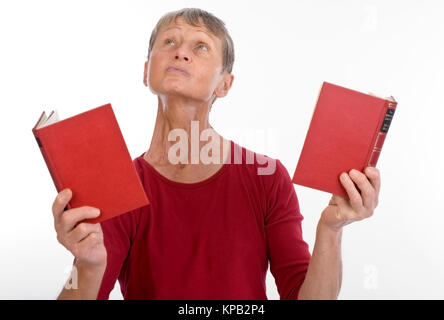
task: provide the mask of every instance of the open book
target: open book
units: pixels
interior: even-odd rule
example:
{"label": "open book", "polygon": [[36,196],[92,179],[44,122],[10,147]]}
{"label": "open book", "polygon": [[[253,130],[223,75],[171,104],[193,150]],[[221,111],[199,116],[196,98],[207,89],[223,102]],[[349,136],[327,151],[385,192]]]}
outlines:
{"label": "open book", "polygon": [[59,121],[59,117],[57,111],[55,110],[53,110],[48,117],[47,117],[45,112],[43,112],[41,117],[36,125],[35,129],[39,129],[41,128]]}
{"label": "open book", "polygon": [[100,217],[86,221],[91,223],[100,222],[141,207],[149,203],[142,185],[131,158],[111,106],[108,104],[60,121],[56,111],[52,111],[47,117],[44,111],[32,130],[52,178],[58,192],[66,188],[70,188],[74,194],[68,205],[68,209],[83,206],[91,206],[101,209]]}

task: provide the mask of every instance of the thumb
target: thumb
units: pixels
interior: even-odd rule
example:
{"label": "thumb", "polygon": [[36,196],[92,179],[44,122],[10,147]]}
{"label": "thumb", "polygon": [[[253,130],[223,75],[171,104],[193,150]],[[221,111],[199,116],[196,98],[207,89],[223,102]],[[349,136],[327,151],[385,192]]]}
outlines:
{"label": "thumb", "polygon": [[52,209],[54,216],[60,215],[66,208],[67,203],[71,200],[72,196],[72,192],[70,189],[66,188],[59,192],[53,204]]}

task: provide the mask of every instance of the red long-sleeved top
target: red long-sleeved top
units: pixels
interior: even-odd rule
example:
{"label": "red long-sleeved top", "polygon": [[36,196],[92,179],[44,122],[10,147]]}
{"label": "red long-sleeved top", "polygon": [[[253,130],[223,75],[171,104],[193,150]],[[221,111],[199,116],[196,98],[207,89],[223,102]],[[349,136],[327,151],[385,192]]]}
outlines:
{"label": "red long-sleeved top", "polygon": [[[266,274],[269,262],[281,299],[296,299],[307,270],[310,257],[308,246],[302,237],[301,223],[302,219],[296,194],[288,172],[279,160],[275,159],[276,167],[273,175],[258,175],[258,169],[268,166],[256,162],[256,156],[266,159],[275,160],[252,152],[231,141],[231,163],[226,163],[211,177],[201,182],[188,184],[171,181],[159,173],[141,156],[134,159],[134,163],[150,202],[148,206],[121,215],[101,223],[108,255],[107,266],[97,299],[107,299],[118,278],[124,299],[266,299]],[[235,148],[242,151],[242,161],[233,157]],[[247,153],[254,154],[255,163],[247,164]]]}

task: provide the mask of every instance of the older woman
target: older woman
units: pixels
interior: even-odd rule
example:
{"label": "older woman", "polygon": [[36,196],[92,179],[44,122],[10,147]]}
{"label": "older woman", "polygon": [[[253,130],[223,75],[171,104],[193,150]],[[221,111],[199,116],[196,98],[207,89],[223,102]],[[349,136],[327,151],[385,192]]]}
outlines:
{"label": "older woman", "polygon": [[[209,13],[198,9],[185,9],[163,15],[152,33],[144,73],[144,83],[158,98],[158,110],[154,132],[149,150],[133,160],[151,204],[98,224],[79,223],[84,219],[96,216],[100,213],[91,206],[62,211],[72,196],[70,189],[61,190],[54,202],[53,211],[58,239],[76,257],[74,266],[76,286],[65,286],[59,299],[107,299],[116,281],[120,282],[124,299],[267,299],[265,281],[268,264],[276,282],[281,299],[328,299],[337,297],[341,283],[341,238],[343,225],[370,216],[377,204],[380,182],[377,168],[366,168],[365,174],[354,170],[341,176],[341,181],[351,200],[334,195],[322,213],[318,224],[315,245],[311,255],[302,237],[301,224],[302,219],[296,194],[288,173],[280,161],[250,151],[222,137],[210,126],[209,113],[214,100],[227,95],[233,83],[232,69],[234,60],[233,43],[222,21]],[[264,164],[271,170],[260,172]]]}

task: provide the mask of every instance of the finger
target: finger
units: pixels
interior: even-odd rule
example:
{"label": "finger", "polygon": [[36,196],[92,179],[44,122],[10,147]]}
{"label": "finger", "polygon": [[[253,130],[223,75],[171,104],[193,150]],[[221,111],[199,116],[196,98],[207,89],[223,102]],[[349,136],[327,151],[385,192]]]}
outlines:
{"label": "finger", "polygon": [[89,250],[103,242],[103,234],[94,232],[93,232],[89,234],[89,235],[79,242],[74,245],[72,252],[74,256],[80,258],[78,257],[83,258],[84,255],[87,255]]}
{"label": "finger", "polygon": [[363,204],[361,196],[359,192],[356,188],[351,178],[348,174],[344,172],[340,176],[340,180],[342,184],[348,195],[350,204],[353,209],[357,212],[360,212],[363,208]]}
{"label": "finger", "polygon": [[[361,196],[363,205],[366,211],[373,211],[374,207],[375,199],[375,190],[374,188],[366,176],[366,175],[356,169],[352,169],[349,174],[352,179],[357,185],[361,192]],[[363,211],[359,213],[367,213]]]}
{"label": "finger", "polygon": [[88,236],[78,243],[78,248],[81,250],[86,250],[91,248],[103,242],[103,234],[101,233],[91,232]]}
{"label": "finger", "polygon": [[351,207],[349,199],[347,199],[343,197],[338,195],[334,195],[334,201],[337,205],[339,207],[338,214],[340,214],[336,217],[340,220],[345,221],[348,223],[355,221],[357,218],[356,214],[353,208]]}
{"label": "finger", "polygon": [[376,197],[378,198],[380,190],[381,181],[380,177],[380,173],[378,169],[374,167],[367,167],[364,172],[365,172],[366,175],[375,189],[376,193]]}
{"label": "finger", "polygon": [[52,211],[55,219],[58,219],[64,210],[64,209],[72,197],[72,192],[70,189],[66,188],[59,192],[54,201],[52,207]]}
{"label": "finger", "polygon": [[329,214],[323,216],[324,221],[327,221],[331,225],[338,227],[342,227],[357,220],[361,219],[356,213],[350,205],[350,202],[348,198],[333,194],[333,195],[328,205],[337,207],[329,211]]}
{"label": "finger", "polygon": [[77,208],[71,209],[62,213],[60,221],[61,223],[61,228],[63,232],[69,232],[74,229],[78,222],[86,219],[97,218],[100,214],[100,209],[88,206],[84,206]]}
{"label": "finger", "polygon": [[75,228],[68,233],[68,241],[71,243],[77,243],[81,241],[87,237],[91,232],[101,233],[100,223],[93,224],[89,223],[79,223]]}

